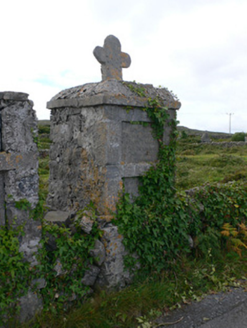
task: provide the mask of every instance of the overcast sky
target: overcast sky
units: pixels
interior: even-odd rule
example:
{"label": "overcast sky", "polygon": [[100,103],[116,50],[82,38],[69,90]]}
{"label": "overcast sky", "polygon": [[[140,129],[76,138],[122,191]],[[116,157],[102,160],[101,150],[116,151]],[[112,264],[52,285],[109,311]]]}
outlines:
{"label": "overcast sky", "polygon": [[49,119],[50,112],[46,107],[46,102],[61,90],[90,82],[101,81],[100,65],[92,54],[94,47],[103,45],[105,37],[113,33],[120,40],[123,52],[127,52],[131,57],[132,63],[128,69],[123,69],[123,80],[132,81],[166,87],[177,95],[183,106],[178,112],[178,119],[181,125],[202,130],[229,132],[229,114],[234,113],[231,117],[231,132],[247,132],[247,0],[68,0],[44,0],[40,1],[28,0],[3,0],[1,4],[0,32],[1,36],[0,61],[0,91],[15,91],[26,92],[33,101],[39,119]]}

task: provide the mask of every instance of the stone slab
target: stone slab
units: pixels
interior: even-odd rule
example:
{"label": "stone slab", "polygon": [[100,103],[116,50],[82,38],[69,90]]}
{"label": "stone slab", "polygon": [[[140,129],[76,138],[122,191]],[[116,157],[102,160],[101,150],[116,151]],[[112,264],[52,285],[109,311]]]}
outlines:
{"label": "stone slab", "polygon": [[[47,107],[48,109],[68,107],[87,107],[103,105],[116,105],[123,106],[144,107],[148,107],[148,98],[139,98],[136,96],[126,98],[125,96],[113,96],[110,94],[106,94],[104,95],[94,96],[82,99],[58,99],[47,102]],[[179,109],[181,104],[177,101],[170,101],[167,106],[171,109]]]}
{"label": "stone slab", "polygon": [[20,92],[16,92],[6,91],[4,92],[0,92],[0,99],[6,100],[10,100],[23,101],[27,100],[29,95],[26,93]]}
{"label": "stone slab", "polygon": [[[131,82],[126,82],[115,80],[106,80],[96,83],[89,83],[61,91],[47,103],[47,108],[51,109],[56,108],[73,107],[71,108],[86,107],[104,105],[110,105],[142,107],[148,107],[148,98],[159,98],[161,106],[166,106],[170,109],[176,110],[180,108],[181,104],[174,95],[165,88],[155,88],[150,84],[142,84]],[[145,90],[145,96],[139,96],[134,90]]]}
{"label": "stone slab", "polygon": [[128,163],[153,162],[157,161],[158,147],[158,142],[153,136],[153,131],[151,126],[141,126],[142,122],[134,122],[138,124],[131,124],[131,122],[122,122],[122,157],[121,162]]}

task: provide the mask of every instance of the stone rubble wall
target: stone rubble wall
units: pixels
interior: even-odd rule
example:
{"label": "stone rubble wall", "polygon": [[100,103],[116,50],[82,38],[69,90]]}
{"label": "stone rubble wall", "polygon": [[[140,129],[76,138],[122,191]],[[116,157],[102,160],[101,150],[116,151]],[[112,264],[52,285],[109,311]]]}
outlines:
{"label": "stone rubble wall", "polygon": [[[16,202],[20,201],[24,199],[30,203],[32,209],[38,204],[38,190],[39,186],[38,167],[38,151],[35,139],[37,136],[37,120],[32,101],[28,99],[28,94],[16,92],[0,92],[0,140],[1,138],[0,147],[0,225],[7,225],[10,227],[17,227],[23,224],[24,234],[19,239],[20,246],[19,249],[23,254],[25,260],[29,262],[32,267],[38,263],[35,255],[39,248],[41,236],[40,221],[29,218],[29,211],[16,208]],[[33,302],[41,309],[42,303],[33,292],[29,291],[27,295],[22,297],[19,301],[21,305],[21,310],[20,317],[23,321],[27,318],[34,315],[35,312],[31,311]]]}
{"label": "stone rubble wall", "polygon": [[237,141],[221,142],[211,142],[213,141],[207,143],[214,146],[221,146],[225,148],[230,148],[234,147],[243,146],[247,145],[247,142],[243,141],[238,141],[237,143]]}
{"label": "stone rubble wall", "polygon": [[[132,276],[129,271],[124,269],[124,257],[127,253],[122,243],[123,237],[118,231],[118,228],[110,222],[106,222],[99,217],[96,217],[97,226],[102,231],[102,237],[96,240],[93,249],[90,250],[89,255],[94,258],[93,264],[90,264],[85,274],[82,277],[81,283],[90,287],[92,292],[96,288],[104,288],[109,289],[118,288],[122,288],[126,286],[131,282]],[[83,212],[83,215],[79,214],[72,217],[69,212],[59,211],[49,211],[43,219],[48,223],[52,223],[61,226],[65,226],[69,229],[71,238],[76,231],[78,231],[75,227],[75,222],[79,220],[82,234],[90,234],[94,223],[94,221],[88,211]],[[50,235],[47,237],[47,244],[46,246],[50,252],[54,252],[57,248],[56,239]],[[58,258],[54,270],[57,272],[57,276],[64,274],[63,266]]]}

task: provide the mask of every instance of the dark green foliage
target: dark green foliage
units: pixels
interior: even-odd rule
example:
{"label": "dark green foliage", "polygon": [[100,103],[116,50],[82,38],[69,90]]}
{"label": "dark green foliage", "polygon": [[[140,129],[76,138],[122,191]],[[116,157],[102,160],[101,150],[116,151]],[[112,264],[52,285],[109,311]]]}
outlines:
{"label": "dark green foliage", "polygon": [[21,227],[14,229],[8,229],[4,226],[1,226],[0,229],[0,325],[2,325],[7,316],[11,317],[16,314],[18,309],[17,298],[23,295],[27,292],[29,279],[30,279],[29,264],[23,260],[23,254],[19,252],[19,238],[23,232],[23,228]]}
{"label": "dark green foliage", "polygon": [[50,133],[50,126],[48,125],[39,125],[38,128],[38,137],[37,141],[39,151],[40,150],[45,149],[49,149],[50,147],[51,141],[49,137]]}
{"label": "dark green foliage", "polygon": [[188,138],[188,134],[183,130],[181,133],[181,139],[187,139]]}
{"label": "dark green foliage", "polygon": [[236,181],[235,183],[231,183],[218,185],[211,185],[205,186],[199,190],[196,194],[196,198],[204,207],[203,216],[203,220],[201,223],[204,227],[209,226],[215,228],[219,231],[225,222],[227,222],[235,226],[242,221],[245,221],[247,217],[247,185],[243,183],[238,184]]}
{"label": "dark green foliage", "polygon": [[233,183],[213,185],[207,185],[201,188],[194,195],[195,199],[203,209],[200,214],[194,217],[192,224],[194,225],[194,230],[189,232],[193,238],[195,243],[196,256],[201,255],[206,256],[209,250],[210,250],[213,256],[219,256],[223,249],[224,251],[226,246],[222,237],[221,232],[222,228],[225,223],[230,223],[233,227],[237,227],[240,222],[245,223],[247,218],[247,187],[245,183]]}
{"label": "dark green foliage", "polygon": [[38,131],[39,135],[42,134],[49,134],[50,132],[50,125],[39,125],[38,127]]}
{"label": "dark green foliage", "polygon": [[245,141],[245,139],[246,133],[242,132],[237,132],[239,133],[235,133],[232,137],[232,141]]}

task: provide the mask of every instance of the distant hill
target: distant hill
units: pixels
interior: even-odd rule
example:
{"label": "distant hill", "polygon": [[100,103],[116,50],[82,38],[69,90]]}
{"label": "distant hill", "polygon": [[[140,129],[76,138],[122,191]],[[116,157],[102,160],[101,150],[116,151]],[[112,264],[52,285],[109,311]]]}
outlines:
{"label": "distant hill", "polygon": [[180,132],[185,131],[188,135],[201,136],[205,133],[206,133],[212,138],[223,138],[221,139],[227,138],[231,138],[232,136],[232,134],[221,132],[215,132],[203,130],[192,129],[182,126],[177,126],[178,131]]}
{"label": "distant hill", "polygon": [[[232,135],[228,133],[207,131],[194,129],[191,129],[187,127],[181,126],[177,126],[178,132],[185,131],[188,135],[201,136],[206,132],[208,133],[209,137],[220,138],[228,138],[232,137]],[[38,120],[38,125],[41,126],[50,126],[50,120]]]}
{"label": "distant hill", "polygon": [[50,126],[50,120],[38,120],[38,125],[41,126]]}

